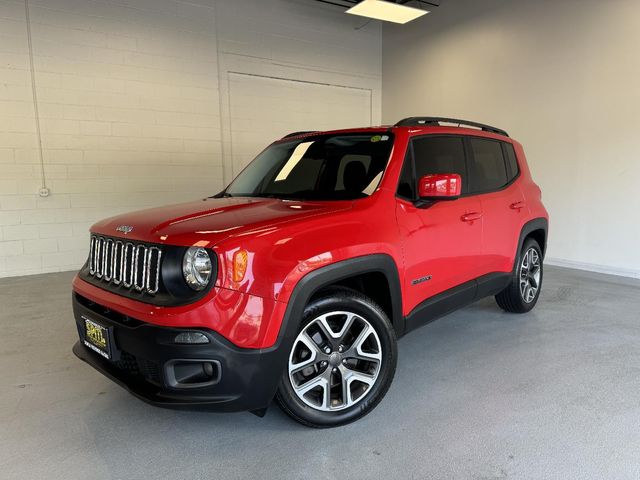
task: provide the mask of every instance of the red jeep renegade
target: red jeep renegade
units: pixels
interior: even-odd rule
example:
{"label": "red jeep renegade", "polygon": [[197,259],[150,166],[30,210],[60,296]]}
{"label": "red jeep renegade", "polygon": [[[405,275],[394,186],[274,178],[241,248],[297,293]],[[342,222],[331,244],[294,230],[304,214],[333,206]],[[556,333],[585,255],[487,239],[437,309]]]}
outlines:
{"label": "red jeep renegade", "polygon": [[262,416],[274,397],[289,416],[309,426],[328,427],[348,423],[370,412],[381,400],[392,383],[397,359],[397,337],[484,296],[494,295],[501,309],[522,314],[532,309],[540,295],[548,222],[539,187],[533,182],[520,144],[496,127],[455,119],[413,116],[392,126],[323,132],[296,132],[270,145],[220,194],[192,202],[141,211],[101,221],[91,228],[89,259],[73,281],[73,306],[80,340],[72,349],[77,356],[145,401],[164,407],[200,407],[224,411],[249,410]]}

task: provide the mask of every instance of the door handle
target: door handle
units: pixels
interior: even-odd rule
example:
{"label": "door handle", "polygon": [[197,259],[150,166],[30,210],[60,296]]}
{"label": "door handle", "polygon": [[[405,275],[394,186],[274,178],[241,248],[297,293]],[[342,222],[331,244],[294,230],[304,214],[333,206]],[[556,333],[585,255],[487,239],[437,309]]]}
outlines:
{"label": "door handle", "polygon": [[467,213],[461,216],[461,221],[468,222],[472,222],[476,220],[478,220],[482,217],[482,213],[478,212],[473,212],[471,213]]}
{"label": "door handle", "polygon": [[511,204],[510,203],[510,208],[516,210],[518,210],[524,208],[526,205],[527,204],[523,201],[518,201]]}

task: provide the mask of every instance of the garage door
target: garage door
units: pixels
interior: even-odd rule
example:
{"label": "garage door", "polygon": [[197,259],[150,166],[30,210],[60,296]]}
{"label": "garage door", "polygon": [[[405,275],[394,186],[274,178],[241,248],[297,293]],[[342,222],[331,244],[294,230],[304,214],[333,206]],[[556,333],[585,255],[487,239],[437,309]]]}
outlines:
{"label": "garage door", "polygon": [[230,73],[229,80],[231,146],[232,171],[234,176],[265,147],[273,141],[290,132],[304,130],[324,130],[342,128],[367,126],[371,125],[371,90],[252,75]]}

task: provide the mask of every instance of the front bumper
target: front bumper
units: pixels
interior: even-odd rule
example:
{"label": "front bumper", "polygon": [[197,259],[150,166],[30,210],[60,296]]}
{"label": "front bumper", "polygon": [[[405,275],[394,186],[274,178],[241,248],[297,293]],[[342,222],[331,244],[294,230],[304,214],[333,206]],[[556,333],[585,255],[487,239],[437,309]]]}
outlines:
{"label": "front bumper", "polygon": [[[286,353],[282,348],[260,349],[239,348],[213,331],[201,328],[189,329],[157,326],[117,313],[75,293],[73,297],[73,310],[80,339],[72,349],[76,356],[141,399],[156,406],[172,408],[203,408],[209,410],[224,411],[260,410],[267,407],[273,398],[281,375],[286,365]],[[108,329],[111,342],[112,358],[108,360],[85,346],[84,318],[88,318]],[[190,363],[207,362],[213,365],[216,370],[209,381],[192,384],[176,383],[175,367],[176,361]],[[196,330],[205,334],[210,341],[206,344],[175,344],[174,339],[178,333]]]}

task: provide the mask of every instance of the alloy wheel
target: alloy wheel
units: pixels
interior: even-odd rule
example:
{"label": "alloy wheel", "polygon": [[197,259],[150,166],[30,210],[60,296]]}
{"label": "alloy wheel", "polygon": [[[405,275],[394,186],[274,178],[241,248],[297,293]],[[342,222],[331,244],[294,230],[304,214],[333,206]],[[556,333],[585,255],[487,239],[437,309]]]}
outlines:
{"label": "alloy wheel", "polygon": [[297,397],[310,407],[322,411],[338,411],[351,407],[364,399],[376,381],[381,370],[382,358],[382,349],[379,336],[369,321],[356,313],[345,311],[333,311],[321,315],[312,320],[300,333],[295,340],[289,359],[288,369],[290,382]]}
{"label": "alloy wheel", "polygon": [[540,285],[541,273],[541,267],[540,256],[538,252],[535,248],[529,248],[524,254],[521,262],[519,279],[520,293],[522,298],[525,303],[531,303],[536,297]]}

